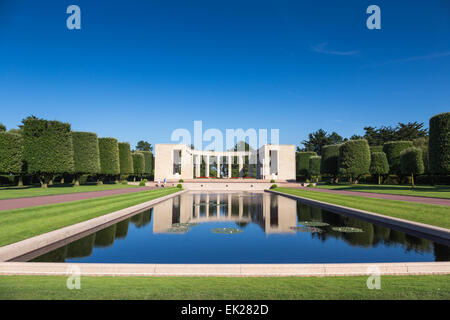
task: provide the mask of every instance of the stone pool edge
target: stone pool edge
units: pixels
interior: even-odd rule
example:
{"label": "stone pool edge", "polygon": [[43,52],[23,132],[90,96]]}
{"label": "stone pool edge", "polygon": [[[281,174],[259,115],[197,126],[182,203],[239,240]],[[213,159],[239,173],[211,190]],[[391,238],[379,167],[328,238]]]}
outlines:
{"label": "stone pool edge", "polygon": [[184,193],[189,190],[183,190],[178,192],[177,192],[136,205],[110,213],[78,223],[42,234],[24,240],[0,247],[0,265],[8,261],[30,254],[35,251],[40,250],[55,244],[63,244],[69,240],[73,242],[73,238],[99,228],[119,222],[127,217],[149,208],[161,202]]}
{"label": "stone pool edge", "polygon": [[350,263],[328,264],[113,264],[81,263],[47,263],[25,262],[2,262],[0,266],[0,276],[17,275],[71,276],[75,275],[86,276],[116,276],[191,277],[280,277],[299,276],[308,277],[315,276],[319,277],[330,276],[409,275],[441,275],[450,274],[450,262],[421,262],[399,263]]}
{"label": "stone pool edge", "polygon": [[287,197],[296,200],[300,200],[305,203],[310,205],[317,206],[323,209],[329,210],[337,213],[364,219],[368,221],[380,223],[389,227],[396,227],[405,232],[409,232],[417,235],[430,237],[436,239],[442,240],[445,242],[450,242],[450,229],[430,225],[403,219],[388,216],[354,208],[334,204],[290,194],[272,190],[264,190],[267,192]]}

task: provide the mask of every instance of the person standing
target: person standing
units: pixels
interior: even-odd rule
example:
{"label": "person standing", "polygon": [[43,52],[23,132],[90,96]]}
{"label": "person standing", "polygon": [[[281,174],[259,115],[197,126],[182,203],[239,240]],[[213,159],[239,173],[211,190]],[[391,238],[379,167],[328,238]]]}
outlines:
{"label": "person standing", "polygon": [[166,185],[166,178],[164,178],[164,188]]}

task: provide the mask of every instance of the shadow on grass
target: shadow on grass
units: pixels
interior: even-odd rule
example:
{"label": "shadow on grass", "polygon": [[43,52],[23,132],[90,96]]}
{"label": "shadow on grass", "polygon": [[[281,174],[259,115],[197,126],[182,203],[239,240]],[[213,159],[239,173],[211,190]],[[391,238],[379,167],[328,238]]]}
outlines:
{"label": "shadow on grass", "polygon": [[395,186],[373,185],[362,185],[364,186],[356,185],[337,185],[332,190],[337,190],[360,191],[400,191],[423,192],[450,192],[450,186],[416,186],[413,188],[410,186]]}
{"label": "shadow on grass", "polygon": [[[19,190],[37,189],[41,189],[41,187],[38,183],[33,185],[29,185],[21,187],[14,186],[12,187],[0,187],[0,191]],[[48,186],[48,189],[57,188],[71,188],[75,186],[72,184],[53,184],[55,185]],[[98,184],[94,182],[92,183],[87,183],[80,185],[81,187],[86,186],[95,186]],[[103,185],[114,185],[117,183],[112,182],[110,183],[103,183]]]}

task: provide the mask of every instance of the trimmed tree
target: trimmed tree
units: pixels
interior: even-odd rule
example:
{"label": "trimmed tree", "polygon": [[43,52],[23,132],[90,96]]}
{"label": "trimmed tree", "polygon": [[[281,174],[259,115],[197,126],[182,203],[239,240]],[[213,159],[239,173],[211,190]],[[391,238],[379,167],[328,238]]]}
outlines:
{"label": "trimmed tree", "polygon": [[23,121],[23,146],[24,144],[23,157],[28,173],[38,175],[42,187],[46,188],[54,175],[65,173],[73,173],[74,167],[72,137],[70,124],[57,121],[50,121],[42,119],[28,118]]}
{"label": "trimmed tree", "polygon": [[319,176],[321,172],[321,157],[319,156],[313,156],[309,158],[309,176],[317,181]]}
{"label": "trimmed tree", "polygon": [[429,158],[429,169],[432,174],[450,174],[450,112],[445,113],[437,114],[430,119],[429,126],[429,152],[428,150]]}
{"label": "trimmed tree", "polygon": [[383,152],[383,147],[382,145],[379,145],[375,146],[370,146],[370,149],[371,153],[378,152]]}
{"label": "trimmed tree", "polygon": [[19,179],[18,186],[23,186],[22,177],[22,168],[23,140],[21,135],[13,133],[0,132],[0,173],[6,174],[10,174],[19,175]]}
{"label": "trimmed tree", "polygon": [[312,156],[317,156],[316,152],[297,152],[296,155],[296,171],[297,175],[301,175],[305,176],[308,175],[309,165],[309,158]]}
{"label": "trimmed tree", "polygon": [[139,177],[143,177],[142,176],[145,172],[145,165],[144,156],[142,153],[134,152],[136,153],[132,153],[133,162],[134,170],[134,174]]}
{"label": "trimmed tree", "polygon": [[383,151],[386,155],[390,168],[390,172],[397,175],[402,173],[401,166],[401,160],[400,153],[404,150],[413,146],[413,141],[392,141],[384,144],[383,147]]}
{"label": "trimmed tree", "polygon": [[74,153],[74,186],[80,186],[80,176],[84,174],[96,174],[100,173],[100,165],[99,146],[97,134],[89,132],[72,132],[72,138]]}
{"label": "trimmed tree", "polygon": [[120,142],[119,144],[118,142],[119,151],[120,171],[120,175],[128,176],[129,175],[133,173],[133,161],[130,149],[130,144],[126,142]]}
{"label": "trimmed tree", "polygon": [[350,178],[350,182],[353,182],[353,178],[358,179],[361,175],[369,173],[370,163],[370,149],[367,140],[363,139],[356,140],[350,140],[342,144],[339,149],[339,173],[344,176],[348,176]]}
{"label": "trimmed tree", "polygon": [[149,176],[152,175],[153,163],[153,156],[152,152],[148,151],[139,151],[136,153],[140,153],[143,154],[144,158],[144,174]]}
{"label": "trimmed tree", "polygon": [[98,141],[99,145],[100,165],[100,174],[102,179],[109,177],[116,176],[120,174],[120,169],[119,152],[118,143],[117,139],[113,138],[99,138]]}
{"label": "trimmed tree", "polygon": [[389,173],[389,166],[386,155],[384,152],[374,152],[372,153],[371,154],[371,161],[370,168],[369,170],[371,174],[379,176],[378,177],[378,183],[380,186],[381,182],[381,175],[384,175]]}
{"label": "trimmed tree", "polygon": [[340,145],[336,144],[338,145],[330,145],[324,146],[322,149],[321,168],[321,173],[324,174],[328,174],[333,176],[333,180],[335,181],[337,180],[337,176],[339,172],[339,149]]}
{"label": "trimmed tree", "polygon": [[414,175],[421,174],[424,172],[424,168],[422,156],[422,152],[419,148],[411,147],[406,149],[401,152],[401,162],[402,174],[406,174],[411,176],[411,183],[414,188]]}

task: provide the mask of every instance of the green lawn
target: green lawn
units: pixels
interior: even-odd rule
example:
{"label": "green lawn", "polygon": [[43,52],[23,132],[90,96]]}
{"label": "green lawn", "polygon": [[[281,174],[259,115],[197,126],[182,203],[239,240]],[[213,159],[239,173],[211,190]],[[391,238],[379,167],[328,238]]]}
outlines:
{"label": "green lawn", "polygon": [[250,299],[254,300],[273,299],[429,299],[450,299],[450,275],[428,276],[381,276],[381,289],[369,290],[366,285],[367,277],[363,276],[353,277],[279,277],[275,278],[267,277],[186,277],[81,277],[81,289],[70,290],[66,288],[67,277],[59,276],[0,276],[0,299],[174,299]]}
{"label": "green lawn", "polygon": [[0,199],[7,199],[29,197],[52,195],[66,194],[71,193],[87,192],[96,191],[111,190],[127,188],[133,188],[138,187],[133,185],[111,184],[105,184],[103,185],[82,185],[78,187],[74,187],[71,185],[55,185],[48,188],[41,188],[38,186],[14,187],[0,188]]}
{"label": "green lawn", "polygon": [[304,190],[289,188],[275,188],[276,191],[320,201],[355,208],[394,217],[446,228],[450,228],[450,207],[446,206],[442,206],[412,202],[390,200],[370,198],[358,196],[352,196],[328,193],[321,192],[310,190]]}
{"label": "green lawn", "polygon": [[334,190],[340,190],[353,191],[366,192],[388,194],[404,195],[413,196],[430,197],[445,198],[450,199],[450,186],[416,186],[415,188],[411,188],[411,186],[401,185],[370,185],[366,184],[350,185],[349,184],[323,185],[322,184],[317,186],[319,188]]}
{"label": "green lawn", "polygon": [[2,246],[22,240],[80,222],[122,209],[157,198],[180,191],[179,188],[171,187],[169,188],[159,189],[112,196],[55,204],[3,211],[0,211],[0,246]]}

